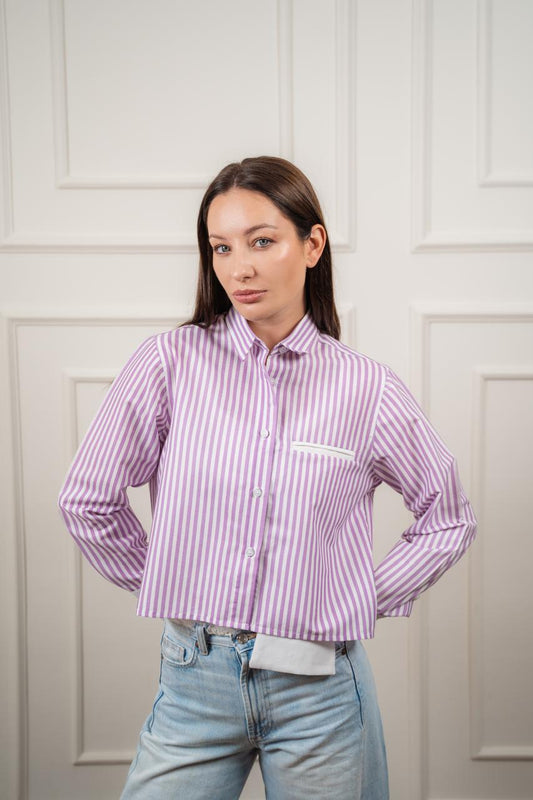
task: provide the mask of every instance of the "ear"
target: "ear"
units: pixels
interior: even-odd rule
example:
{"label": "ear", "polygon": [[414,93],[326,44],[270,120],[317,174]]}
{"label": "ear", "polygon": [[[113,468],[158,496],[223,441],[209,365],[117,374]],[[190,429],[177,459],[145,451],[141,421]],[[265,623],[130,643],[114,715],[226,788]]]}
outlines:
{"label": "ear", "polygon": [[310,233],[305,243],[306,264],[308,268],[313,268],[319,260],[325,246],[327,238],[327,235],[324,227],[320,224],[315,224],[312,228]]}

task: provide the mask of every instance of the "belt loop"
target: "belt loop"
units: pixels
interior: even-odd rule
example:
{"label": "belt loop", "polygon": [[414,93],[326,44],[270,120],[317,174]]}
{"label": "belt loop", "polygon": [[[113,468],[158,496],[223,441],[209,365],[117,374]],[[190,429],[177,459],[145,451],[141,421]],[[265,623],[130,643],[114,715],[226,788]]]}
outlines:
{"label": "belt loop", "polygon": [[209,651],[208,650],[206,638],[206,626],[202,624],[197,624],[196,629],[197,638],[199,650],[202,655],[207,655]]}

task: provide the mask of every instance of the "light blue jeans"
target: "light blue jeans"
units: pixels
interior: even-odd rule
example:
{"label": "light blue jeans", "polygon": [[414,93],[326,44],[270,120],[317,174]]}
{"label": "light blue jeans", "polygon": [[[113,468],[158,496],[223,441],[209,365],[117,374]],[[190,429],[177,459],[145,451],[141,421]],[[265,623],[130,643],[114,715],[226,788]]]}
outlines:
{"label": "light blue jeans", "polygon": [[238,800],[256,757],[259,762],[268,800],[294,800],[316,798],[332,800],[389,800],[386,754],[373,677],[362,642],[336,642],[336,675],[308,676],[248,668],[255,640],[242,634],[214,635],[206,633],[206,626],[198,622],[189,626],[166,619],[161,643],[161,665],[159,689],[151,712],[141,731],[136,756],[131,765],[121,800]]}

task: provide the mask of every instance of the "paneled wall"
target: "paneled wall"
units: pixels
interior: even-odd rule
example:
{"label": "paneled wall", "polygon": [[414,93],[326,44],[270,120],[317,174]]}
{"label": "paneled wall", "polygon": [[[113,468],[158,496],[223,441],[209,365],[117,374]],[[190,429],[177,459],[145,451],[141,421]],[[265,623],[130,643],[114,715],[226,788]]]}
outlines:
{"label": "paneled wall", "polygon": [[[150,709],[159,676],[160,621],[136,618],[133,598],[104,581],[82,561],[61,520],[55,502],[68,465],[111,380],[141,340],[186,318],[193,300],[197,265],[195,234],[197,208],[208,181],[225,163],[264,153],[291,158],[309,175],[321,199],[333,247],[337,293],[345,343],[391,366],[407,381],[459,461],[460,473],[480,523],[478,539],[467,557],[416,603],[410,620],[382,620],[367,647],[375,670],[388,744],[392,800],[515,800],[533,797],[533,658],[531,564],[533,400],[533,50],[533,2],[526,0],[151,0],[0,0],[0,113],[1,127],[0,304],[1,500],[4,511],[0,573],[1,671],[0,794],[8,800],[118,798],[142,722]],[[384,486],[377,494],[375,520],[376,564],[411,521],[401,499]],[[129,493],[147,530],[150,524],[147,486]],[[242,798],[265,797],[257,765]]]}

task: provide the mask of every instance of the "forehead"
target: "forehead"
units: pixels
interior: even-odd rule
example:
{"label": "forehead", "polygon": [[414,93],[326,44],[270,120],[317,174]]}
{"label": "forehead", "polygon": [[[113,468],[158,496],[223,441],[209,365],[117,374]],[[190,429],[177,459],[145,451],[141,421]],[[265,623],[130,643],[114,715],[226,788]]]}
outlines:
{"label": "forehead", "polygon": [[224,228],[226,232],[231,231],[237,232],[251,225],[263,222],[281,227],[289,222],[269,198],[262,193],[234,187],[227,192],[217,195],[210,204],[207,216],[207,223],[209,234],[215,232],[222,233]]}

